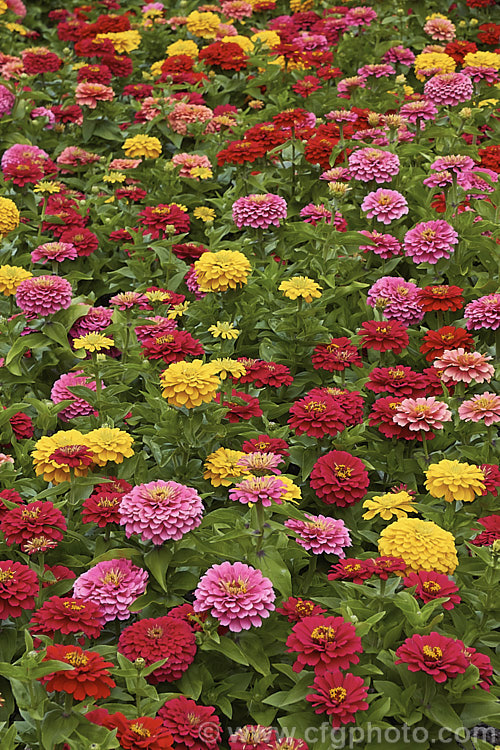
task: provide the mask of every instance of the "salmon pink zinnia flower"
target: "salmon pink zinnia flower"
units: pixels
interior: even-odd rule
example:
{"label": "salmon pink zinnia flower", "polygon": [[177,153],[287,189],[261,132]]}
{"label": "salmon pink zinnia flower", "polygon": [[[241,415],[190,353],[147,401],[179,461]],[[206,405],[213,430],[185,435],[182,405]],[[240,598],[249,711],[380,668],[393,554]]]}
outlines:
{"label": "salmon pink zinnia flower", "polygon": [[70,306],[72,297],[72,288],[70,283],[65,279],[58,276],[43,275],[23,280],[17,288],[16,299],[18,305],[24,313],[43,316],[57,312]]}
{"label": "salmon pink zinnia flower", "polygon": [[487,362],[493,357],[476,352],[466,352],[464,348],[459,348],[452,350],[445,350],[440,358],[435,360],[433,365],[440,373],[441,378],[446,384],[451,383],[464,382],[469,385],[473,380],[478,383],[489,382],[494,374],[494,367]]}
{"label": "salmon pink zinnia flower", "polygon": [[406,426],[412,431],[424,430],[426,433],[434,429],[441,429],[444,422],[450,421],[452,417],[451,413],[443,402],[436,401],[435,397],[423,398],[411,398],[403,399],[400,404],[396,407],[393,417],[393,421],[400,426]]}
{"label": "salmon pink zinnia flower", "polygon": [[481,394],[473,396],[470,400],[465,401],[459,406],[458,411],[460,418],[467,422],[478,422],[483,418],[486,427],[500,421],[500,396],[490,392],[486,392]]}

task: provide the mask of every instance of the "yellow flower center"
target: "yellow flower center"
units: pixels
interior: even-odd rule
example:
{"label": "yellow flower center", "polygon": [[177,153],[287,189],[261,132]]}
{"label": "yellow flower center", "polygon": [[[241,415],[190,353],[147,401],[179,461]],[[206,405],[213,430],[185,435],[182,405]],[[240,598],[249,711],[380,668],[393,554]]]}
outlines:
{"label": "yellow flower center", "polygon": [[427,645],[424,645],[422,650],[425,658],[429,660],[437,662],[442,657],[443,653],[441,649],[437,646],[432,647]]}
{"label": "yellow flower center", "polygon": [[352,470],[351,468],[344,465],[335,464],[334,468],[336,476],[341,479],[345,479],[350,477],[352,474]]}
{"label": "yellow flower center", "polygon": [[394,379],[400,379],[404,377],[404,372],[402,369],[390,368],[389,371],[389,375]]}
{"label": "yellow flower center", "polygon": [[305,617],[311,614],[313,610],[314,605],[310,602],[299,601],[296,606],[296,611],[301,617]]}
{"label": "yellow flower center", "polygon": [[163,628],[159,626],[155,626],[149,629],[148,629],[147,633],[148,637],[155,639],[160,639],[163,635]]}
{"label": "yellow flower center", "polygon": [[80,604],[76,602],[68,601],[70,602],[64,602],[64,605],[63,605],[65,609],[77,612],[77,611],[81,611],[85,609],[85,605],[84,604]]}
{"label": "yellow flower center", "polygon": [[327,406],[323,403],[316,401],[311,401],[304,405],[305,410],[309,412],[317,413],[321,413],[325,411]]}
{"label": "yellow flower center", "polygon": [[342,703],[346,699],[347,695],[347,691],[342,687],[336,687],[329,690],[330,699],[337,703]]}
{"label": "yellow flower center", "polygon": [[140,722],[136,722],[130,725],[130,729],[136,734],[141,737],[147,738],[151,736],[151,732],[142,724]]}
{"label": "yellow flower center", "polygon": [[13,579],[14,577],[14,571],[10,568],[9,568],[5,570],[0,570],[0,582]]}
{"label": "yellow flower center", "polygon": [[80,654],[77,652],[69,652],[64,657],[66,661],[75,667],[86,666],[88,662],[88,657],[84,654]]}
{"label": "yellow flower center", "polygon": [[107,583],[113,584],[116,588],[120,585],[123,575],[119,570],[115,570],[111,569],[113,570],[108,571],[105,576],[101,579],[103,583],[109,584]]}
{"label": "yellow flower center", "polygon": [[423,589],[428,593],[434,594],[439,593],[440,590],[441,592],[441,586],[435,581],[429,580],[431,581],[425,581],[422,586]]}
{"label": "yellow flower center", "polygon": [[220,581],[219,584],[220,588],[227,593],[235,596],[246,593],[248,589],[246,580],[245,582],[240,578],[236,579],[233,579],[229,581]]}
{"label": "yellow flower center", "polygon": [[311,638],[313,641],[330,643],[335,641],[335,636],[336,632],[334,628],[327,626],[317,626],[311,633]]}
{"label": "yellow flower center", "polygon": [[37,508],[32,510],[26,509],[22,511],[22,519],[25,520],[33,520],[37,519],[41,508]]}
{"label": "yellow flower center", "polygon": [[427,240],[431,240],[435,237],[436,233],[434,230],[428,228],[424,230],[423,230],[421,235],[423,239]]}

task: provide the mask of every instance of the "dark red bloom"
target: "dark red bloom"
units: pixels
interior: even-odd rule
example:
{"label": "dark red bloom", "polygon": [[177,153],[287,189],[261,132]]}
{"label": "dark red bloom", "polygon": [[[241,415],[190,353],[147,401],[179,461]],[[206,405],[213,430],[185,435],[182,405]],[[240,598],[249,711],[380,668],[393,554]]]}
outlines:
{"label": "dark red bloom", "polygon": [[154,670],[146,679],[154,685],[165,681],[169,682],[179,679],[193,661],[196,651],[195,637],[192,628],[181,619],[165,616],[153,618],[148,618],[137,621],[123,630],[118,641],[118,650],[126,656],[131,662],[138,658],[143,658],[147,666],[167,657],[165,664]]}
{"label": "dark red bloom", "polygon": [[77,251],[78,257],[88,257],[98,248],[99,244],[98,238],[94,233],[87,229],[82,227],[77,228],[67,229],[61,234],[60,239],[63,242],[67,242],[74,245]]}
{"label": "dark red bloom", "polygon": [[463,328],[452,326],[444,326],[435,331],[429,330],[423,337],[419,351],[426,356],[426,360],[431,362],[442,355],[444,351],[453,349],[462,348],[466,351],[472,351],[475,347],[474,337]]}
{"label": "dark red bloom", "polygon": [[56,691],[71,694],[78,702],[90,697],[97,699],[107,698],[116,684],[110,675],[108,668],[115,667],[113,663],[105,661],[101,655],[92,651],[85,651],[78,646],[49,645],[42,661],[57,660],[72,665],[74,669],[55,672],[37,679],[45,685],[48,692]]}
{"label": "dark red bloom", "polygon": [[188,624],[192,628],[193,632],[199,632],[203,630],[200,620],[203,622],[208,618],[208,612],[204,613],[195,613],[193,606],[191,603],[186,603],[172,608],[167,613],[169,617],[177,618],[182,620]]}
{"label": "dark red bloom", "polygon": [[37,573],[28,566],[18,562],[8,560],[6,561],[0,561],[0,620],[4,620],[11,617],[15,618],[21,616],[25,610],[33,609],[35,605],[35,599],[39,593],[39,586]]}
{"label": "dark red bloom", "polygon": [[290,374],[290,370],[287,366],[262,360],[239,357],[238,361],[243,363],[246,370],[246,374],[238,378],[233,378],[233,382],[241,384],[246,383],[252,383],[258,388],[262,388],[268,385],[277,388],[283,385],[288,386],[294,381]]}
{"label": "dark red bloom", "polygon": [[315,76],[310,75],[306,75],[304,78],[292,85],[292,90],[296,93],[300,95],[301,97],[306,98],[316,91],[322,88],[321,84],[320,79]]}
{"label": "dark red bloom", "polygon": [[163,726],[160,718],[146,716],[130,719],[124,716],[121,712],[110,713],[105,709],[99,708],[85,714],[86,718],[93,723],[111,730],[117,729],[116,736],[121,747],[127,750],[168,750],[172,747],[173,739],[169,731]]}
{"label": "dark red bloom", "polygon": [[491,682],[490,678],[493,674],[493,669],[490,658],[486,655],[477,651],[476,649],[466,646],[460,641],[456,641],[463,646],[463,653],[469,664],[478,667],[480,680],[478,687],[488,691],[490,690]]}
{"label": "dark red bloom", "polygon": [[289,456],[288,445],[284,440],[277,438],[272,438],[266,434],[262,434],[255,438],[244,442],[241,449],[244,453],[263,452],[268,452],[278,454],[284,456]]}
{"label": "dark red bloom", "polygon": [[485,44],[494,46],[499,44],[500,40],[500,24],[490,23],[484,23],[479,26],[478,36],[478,40]]}
{"label": "dark red bloom", "polygon": [[196,261],[203,253],[208,251],[207,247],[203,245],[194,243],[189,243],[172,244],[172,251],[176,257],[189,263]]}
{"label": "dark red bloom", "polygon": [[124,199],[133,202],[139,202],[143,200],[147,195],[147,191],[140,187],[136,185],[127,185],[129,186],[122,187],[115,190],[115,195],[117,199]]}
{"label": "dark red bloom", "polygon": [[407,332],[407,327],[395,320],[381,321],[372,320],[363,322],[359,331],[361,347],[383,352],[392,351],[398,355],[409,345],[409,338]]}
{"label": "dark red bloom", "polygon": [[291,417],[288,422],[297,435],[304,433],[312,437],[321,438],[326,435],[334,436],[345,429],[344,411],[329,395],[325,394],[321,396],[308,395],[293,404],[290,410]]}
{"label": "dark red bloom", "polygon": [[217,66],[224,70],[231,70],[238,71],[247,68],[248,58],[241,46],[234,42],[214,42],[205,47],[199,52],[198,59],[208,66]]}
{"label": "dark red bloom", "polygon": [[[381,434],[389,438],[395,437],[399,439],[423,441],[420,431],[412,431],[406,426],[401,426],[392,421],[398,407],[406,396],[399,397],[395,396],[388,396],[377,399],[374,403],[368,418],[370,426],[376,426]],[[428,433],[425,438],[432,439],[435,437],[434,433]]]}
{"label": "dark red bloom", "polygon": [[252,163],[258,159],[263,158],[266,154],[268,149],[266,145],[257,141],[245,140],[239,140],[226,143],[226,147],[217,153],[217,162],[220,167],[227,163],[232,164],[237,164]]}
{"label": "dark red bloom", "polygon": [[86,445],[70,445],[59,448],[49,456],[49,459],[60,465],[66,465],[71,468],[83,469],[91,465],[94,459],[94,454]]}
{"label": "dark red bloom", "polygon": [[101,56],[102,63],[106,65],[111,70],[112,74],[118,77],[125,78],[132,74],[133,70],[133,63],[131,58],[125,55],[120,55],[113,53],[109,54],[107,53]]}
{"label": "dark red bloom", "polygon": [[316,398],[328,395],[343,411],[343,419],[346,426],[352,426],[363,423],[364,400],[359,391],[350,391],[346,388],[342,388],[334,386],[327,386],[313,389],[307,394]]}
{"label": "dark red bloom", "polygon": [[444,682],[449,678],[454,678],[466,671],[469,663],[462,650],[462,643],[432,631],[429,635],[422,635],[416,634],[408,638],[404,642],[396,651],[397,659],[394,664],[406,664],[410,672],[426,672],[438,683]]}
{"label": "dark red bloom", "polygon": [[478,153],[481,160],[480,162],[480,166],[488,168],[500,174],[500,144],[492,144],[478,150]]}
{"label": "dark red bloom", "polygon": [[477,50],[477,45],[473,42],[465,40],[454,40],[445,45],[444,52],[454,59],[458,65],[462,65],[466,54],[476,52]]}
{"label": "dark red bloom", "polygon": [[300,672],[305,666],[312,666],[317,675],[321,675],[336,669],[346,669],[352,664],[356,664],[360,661],[357,654],[362,652],[361,638],[356,635],[355,626],[341,617],[327,616],[310,616],[304,618],[295,624],[286,642],[289,652],[297,652],[297,659],[293,666],[293,672]]}
{"label": "dark red bloom", "polygon": [[311,473],[310,484],[317,494],[326,504],[344,507],[358,502],[364,498],[369,485],[368,473],[362,461],[347,452],[334,450],[327,453],[319,458],[316,462]]}
{"label": "dark red bloom", "polygon": [[167,333],[163,333],[158,336],[145,337],[140,343],[142,354],[146,359],[153,360],[161,359],[167,363],[177,362],[183,360],[188,356],[200,356],[204,354],[203,347],[198,339],[194,339],[188,331],[173,330]]}
{"label": "dark red bloom", "polygon": [[490,493],[496,497],[498,494],[497,488],[500,487],[500,471],[498,465],[482,464],[481,469],[484,475],[485,491],[482,493],[485,494]]}
{"label": "dark red bloom", "polygon": [[364,560],[355,558],[345,558],[331,567],[328,576],[328,580],[341,580],[350,581],[357,584],[362,584],[376,573],[373,559],[368,559]]}
{"label": "dark red bloom", "polygon": [[107,476],[108,481],[100,483],[94,486],[93,493],[94,495],[104,493],[118,493],[125,494],[131,490],[133,486],[125,480],[112,476]]}
{"label": "dark red bloom", "polygon": [[374,575],[378,575],[381,580],[387,580],[390,574],[395,574],[404,573],[408,567],[406,562],[401,558],[390,556],[381,556],[373,559],[374,567]]}
{"label": "dark red bloom", "polygon": [[167,226],[173,227],[173,233],[176,234],[189,232],[190,226],[190,220],[188,214],[180,209],[176,204],[159,204],[156,206],[150,206],[139,212],[140,221],[144,228],[144,233],[149,235],[153,240],[161,238],[168,234]]}
{"label": "dark red bloom", "polygon": [[332,338],[328,344],[321,344],[315,347],[312,356],[312,361],[314,369],[323,369],[329,372],[342,371],[353,365],[355,366],[362,367],[362,361],[356,347],[352,345],[349,339],[344,336],[339,338]]}
{"label": "dark red bloom", "polygon": [[5,513],[0,524],[0,528],[5,536],[5,543],[9,546],[13,544],[20,544],[23,551],[26,542],[30,541],[33,537],[46,537],[53,541],[60,541],[63,537],[63,533],[66,529],[66,521],[60,510],[55,507],[51,501],[34,501],[24,505],[10,510]]}
{"label": "dark red bloom", "polygon": [[60,105],[54,105],[50,108],[54,115],[57,123],[75,123],[82,124],[83,120],[83,109],[78,105],[75,104],[64,107]]}
{"label": "dark red bloom", "polygon": [[11,417],[9,420],[13,432],[17,440],[31,438],[35,432],[31,418],[26,414],[19,412]]}
{"label": "dark red bloom", "polygon": [[42,604],[41,608],[34,612],[29,625],[33,632],[54,638],[55,633],[67,634],[77,634],[82,633],[89,638],[99,638],[104,622],[100,607],[92,601],[70,597],[62,598],[58,596],[53,596]]}
{"label": "dark red bloom", "polygon": [[[225,418],[229,420],[229,422],[234,423],[244,420],[248,420],[254,417],[258,417],[262,416],[263,412],[260,406],[259,399],[243,392],[232,389],[231,393],[231,397],[225,395],[222,404],[228,408]],[[218,403],[221,403],[221,395],[219,392],[214,400]]]}
{"label": "dark red bloom", "polygon": [[44,175],[44,171],[40,161],[33,159],[26,159],[22,162],[11,162],[6,164],[2,169],[3,173],[3,177],[6,182],[12,180],[13,184],[23,187],[27,184],[35,183],[42,179]]}
{"label": "dark red bloom", "polygon": [[120,523],[119,507],[123,494],[119,493],[103,492],[97,495],[93,494],[82,503],[82,523],[94,523],[102,529],[110,523]]}
{"label": "dark red bloom", "polygon": [[106,65],[100,64],[95,64],[93,65],[86,65],[78,69],[77,74],[77,82],[85,81],[107,85],[112,81],[112,74],[110,70]]}
{"label": "dark red bloom", "polygon": [[401,365],[396,365],[391,367],[374,368],[371,372],[365,387],[375,393],[387,393],[395,395],[401,398],[405,398],[410,397],[414,398],[425,395],[425,380],[420,373],[414,372],[410,367]]}
{"label": "dark red bloom", "polygon": [[422,289],[417,290],[417,299],[419,304],[425,312],[436,311],[456,311],[462,308],[464,304],[462,295],[463,289],[457,286],[449,285],[436,285],[434,286],[427,286]]}
{"label": "dark red bloom", "polygon": [[36,47],[33,51],[25,51],[22,55],[22,57],[24,72],[30,75],[35,75],[39,73],[56,72],[61,67],[62,61],[57,54],[41,48],[35,51]]}
{"label": "dark red bloom", "polygon": [[477,523],[481,524],[485,530],[469,541],[476,546],[491,546],[495,540],[500,539],[500,515],[491,515],[477,519]]}
{"label": "dark red bloom", "polygon": [[[139,101],[152,96],[154,89],[152,85],[148,84],[138,83],[133,84],[129,84],[123,87],[123,96],[130,96]],[[169,58],[170,61],[173,58]]]}
{"label": "dark red bloom", "polygon": [[335,670],[324,675],[317,675],[310,687],[316,690],[316,693],[306,695],[306,699],[315,709],[316,714],[325,713],[329,716],[333,728],[339,728],[341,725],[357,721],[355,715],[358,711],[366,710],[369,705],[367,701],[368,688],[365,684],[363,679],[350,673],[344,674],[339,670]]}
{"label": "dark red bloom", "polygon": [[[52,566],[45,564],[44,567],[44,580],[42,584],[42,588],[45,588],[53,584],[63,580],[72,580],[77,578],[76,573],[65,566],[59,565]],[[51,574],[54,578],[54,580],[48,580],[48,574]]]}
{"label": "dark red bloom", "polygon": [[404,579],[404,584],[407,588],[416,587],[414,594],[415,597],[420,599],[425,603],[432,601],[437,598],[448,597],[448,601],[442,602],[443,609],[450,610],[461,601],[461,597],[455,593],[459,590],[458,586],[445,575],[435,571],[421,570],[417,572],[411,571]]}
{"label": "dark red bloom", "polygon": [[327,610],[309,600],[305,600],[294,597],[290,597],[286,600],[278,607],[276,608],[276,612],[287,617],[288,621],[293,623],[298,622],[305,618],[305,617],[316,616],[326,613]]}
{"label": "dark red bloom", "polygon": [[5,489],[0,491],[0,521],[9,509],[9,507],[2,501],[6,500],[10,503],[14,503],[19,505],[24,503],[24,501],[20,494],[14,489]]}
{"label": "dark red bloom", "polygon": [[172,734],[176,750],[218,750],[222,732],[219,718],[215,713],[214,706],[199,706],[196,702],[181,695],[181,696],[168,700],[158,711],[158,715],[161,719],[164,727]]}

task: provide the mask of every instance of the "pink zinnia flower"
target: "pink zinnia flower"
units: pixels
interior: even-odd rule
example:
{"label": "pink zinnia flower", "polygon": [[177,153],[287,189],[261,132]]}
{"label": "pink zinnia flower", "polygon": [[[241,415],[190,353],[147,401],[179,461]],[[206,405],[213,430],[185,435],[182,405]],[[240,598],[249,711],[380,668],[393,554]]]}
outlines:
{"label": "pink zinnia flower", "polygon": [[297,533],[296,542],[307,550],[311,550],[315,555],[325,553],[338,555],[339,559],[345,557],[344,547],[348,547],[352,544],[348,529],[342,520],[320,515],[315,516],[306,513],[305,516],[309,521],[304,521],[292,519],[285,522],[285,527]]}
{"label": "pink zinnia flower", "polygon": [[246,478],[235,487],[229,490],[229,496],[231,500],[238,501],[243,504],[260,504],[265,507],[270,507],[273,501],[278,504],[282,504],[284,495],[287,489],[287,485],[277,477],[273,476],[252,476]]}
{"label": "pink zinnia flower", "polygon": [[357,6],[348,10],[344,17],[347,25],[351,27],[365,26],[369,26],[373,20],[377,19],[377,12],[368,6]]}
{"label": "pink zinnia flower", "polygon": [[240,458],[237,462],[237,466],[246,468],[253,474],[257,474],[257,472],[262,472],[267,475],[270,472],[274,474],[279,474],[282,472],[277,468],[279,464],[283,462],[283,458],[281,454],[277,454],[272,452],[264,452],[257,450],[248,453]]}
{"label": "pink zinnia flower", "polygon": [[[79,416],[86,416],[90,414],[97,414],[91,404],[83,399],[72,394],[69,389],[74,386],[85,387],[92,391],[96,392],[96,384],[95,380],[89,380],[82,370],[77,371],[64,374],[53,384],[50,397],[54,405],[68,399],[72,402],[57,414],[61,420],[65,422]],[[106,388],[103,384],[101,387]]]}
{"label": "pink zinnia flower", "polygon": [[83,81],[77,84],[75,92],[75,99],[78,105],[85,105],[92,109],[96,109],[98,101],[110,101],[114,99],[114,89],[103,84],[93,83],[87,81]]}
{"label": "pink zinnia flower", "polygon": [[426,82],[424,86],[424,94],[426,98],[439,105],[452,106],[469,101],[473,95],[473,85],[470,78],[462,73],[456,73],[452,72],[435,75]]}
{"label": "pink zinnia flower", "polygon": [[377,183],[390,182],[394,176],[398,174],[400,164],[398,156],[390,152],[374,148],[362,148],[351,153],[348,160],[350,173],[353,178],[364,182],[368,182],[374,179]]}
{"label": "pink zinnia flower", "polygon": [[432,429],[441,429],[444,422],[451,421],[452,415],[444,403],[436,400],[434,396],[426,398],[407,398],[402,400],[400,404],[396,406],[395,412],[393,416],[393,422],[400,426],[407,427],[412,431],[417,431],[422,430],[429,433]]}
{"label": "pink zinnia flower", "polygon": [[383,56],[381,61],[385,62],[400,63],[403,65],[409,66],[413,64],[415,57],[414,53],[408,48],[406,48],[401,45],[399,45],[390,48]]}
{"label": "pink zinnia flower", "polygon": [[500,326],[500,293],[494,293],[482,297],[466,305],[464,312],[464,317],[466,321],[466,326],[468,330],[478,330],[484,328],[492,330],[497,330]]}
{"label": "pink zinnia flower", "polygon": [[337,110],[333,110],[329,112],[324,115],[325,119],[332,121],[338,124],[349,122],[356,122],[358,118],[358,114],[344,109]]}
{"label": "pink zinnia flower", "polygon": [[173,111],[167,117],[168,123],[173,131],[182,135],[186,135],[188,131],[188,125],[198,122],[206,122],[212,119],[213,113],[211,109],[203,105],[195,104],[189,104],[182,101],[175,104]]}
{"label": "pink zinnia flower", "polygon": [[0,85],[0,117],[6,114],[9,115],[13,108],[15,101],[15,95],[8,89],[4,85]]}
{"label": "pink zinnia flower", "polygon": [[150,309],[149,300],[145,295],[139,292],[130,291],[118,293],[109,299],[109,304],[115,306],[121,311],[134,308],[136,306],[140,309]]}
{"label": "pink zinnia flower", "polygon": [[461,172],[471,170],[475,165],[473,159],[468,156],[451,154],[437,158],[431,165],[431,169],[442,171],[446,170],[458,174]]}
{"label": "pink zinnia flower", "polygon": [[49,154],[44,150],[36,146],[26,144],[16,143],[5,151],[3,154],[0,162],[2,170],[9,165],[13,165],[28,160],[42,162],[46,160],[50,160]]}
{"label": "pink zinnia flower", "polygon": [[372,231],[362,230],[359,233],[371,240],[375,244],[367,245],[360,245],[359,249],[366,253],[370,251],[384,259],[388,259],[397,256],[401,255],[401,244],[395,237],[389,234],[384,234],[380,233],[375,230]]}
{"label": "pink zinnia flower", "polygon": [[145,592],[148,576],[147,571],[132,564],[130,560],[123,558],[99,562],[76,579],[74,583],[73,597],[92,601],[100,606],[103,614],[104,623],[116,619],[125,620],[130,617],[129,605]]}
{"label": "pink zinnia flower", "polygon": [[401,107],[399,114],[403,117],[410,123],[415,124],[416,122],[428,120],[434,120],[438,112],[437,108],[433,102],[426,99],[407,102]]}
{"label": "pink zinnia flower", "polygon": [[31,252],[31,258],[32,262],[40,261],[45,264],[48,260],[52,261],[61,262],[67,259],[74,260],[77,256],[77,250],[71,243],[59,242],[49,242],[40,245]]}
{"label": "pink zinnia flower", "polygon": [[397,191],[380,188],[375,191],[368,194],[364,199],[361,206],[361,210],[367,212],[367,218],[375,218],[379,221],[385,224],[390,224],[393,220],[401,218],[403,215],[408,213],[408,205],[406,200],[402,194]]}
{"label": "pink zinnia flower", "polygon": [[473,82],[477,83],[484,80],[487,85],[492,85],[498,82],[499,78],[499,73],[495,68],[486,66],[467,66],[462,69],[462,73],[470,77]]}
{"label": "pink zinnia flower", "polygon": [[188,532],[200,525],[203,513],[203,505],[201,499],[196,490],[173,481],[158,480],[136,486],[122,498],[119,509],[120,524],[125,527],[127,537],[137,533],[144,540],[150,540],[156,545],[161,545],[167,540],[179,540]]}
{"label": "pink zinnia flower", "polygon": [[276,733],[273,728],[261,725],[245,725],[242,727],[238,728],[236,732],[230,735],[228,739],[230,750],[270,750],[271,743],[276,741]]}
{"label": "pink zinnia flower", "polygon": [[325,220],[325,223],[331,224],[332,218],[332,212],[323,204],[316,205],[311,202],[301,209],[300,216],[303,219],[305,223],[310,223],[315,227],[320,221]]}
{"label": "pink zinnia flower", "polygon": [[437,18],[431,18],[427,20],[423,28],[424,32],[430,36],[433,40],[450,42],[456,37],[456,27],[448,18],[435,17]]}
{"label": "pink zinnia flower", "polygon": [[239,229],[245,226],[257,228],[268,228],[271,224],[278,227],[281,219],[285,219],[287,214],[287,204],[285,200],[276,194],[269,193],[267,194],[253,194],[239,198],[233,203],[232,212],[233,219]]}
{"label": "pink zinnia flower", "polygon": [[366,64],[357,70],[357,74],[366,78],[370,76],[374,76],[376,78],[387,77],[394,74],[396,72],[392,65],[385,63],[379,63],[377,64]]}
{"label": "pink zinnia flower", "polygon": [[226,561],[221,564],[214,564],[202,577],[195,591],[194,610],[198,613],[208,611],[224,626],[228,627],[233,632],[239,632],[252,626],[258,627],[262,625],[262,620],[269,617],[270,612],[275,609],[274,604],[275,596],[271,581],[262,575],[261,571],[240,562],[232,563]]}
{"label": "pink zinnia flower", "polygon": [[454,250],[454,246],[458,241],[458,234],[448,222],[441,220],[434,220],[436,221],[421,222],[412,229],[407,232],[404,239],[404,244],[405,256],[413,258],[414,263],[428,262],[434,265],[441,258],[449,258]]}
{"label": "pink zinnia flower", "polygon": [[439,372],[441,378],[445,384],[451,383],[464,382],[469,385],[473,380],[479,383],[485,382],[489,382],[494,374],[494,367],[487,362],[493,357],[484,355],[479,352],[467,352],[462,348],[451,350],[445,350],[439,359],[434,360],[433,365]]}
{"label": "pink zinnia flower", "polygon": [[424,316],[424,311],[420,304],[417,294],[419,288],[414,284],[399,277],[384,276],[372,285],[368,293],[367,304],[382,311],[385,318],[389,320],[396,320],[406,325],[420,322]]}
{"label": "pink zinnia flower", "polygon": [[477,395],[466,401],[458,408],[458,413],[461,419],[467,422],[478,422],[483,418],[486,427],[500,421],[500,396],[489,392],[485,392]]}
{"label": "pink zinnia flower", "polygon": [[70,306],[72,297],[72,288],[70,283],[65,279],[58,276],[44,275],[26,279],[19,284],[16,294],[16,301],[18,305],[24,313],[43,316],[57,312]]}

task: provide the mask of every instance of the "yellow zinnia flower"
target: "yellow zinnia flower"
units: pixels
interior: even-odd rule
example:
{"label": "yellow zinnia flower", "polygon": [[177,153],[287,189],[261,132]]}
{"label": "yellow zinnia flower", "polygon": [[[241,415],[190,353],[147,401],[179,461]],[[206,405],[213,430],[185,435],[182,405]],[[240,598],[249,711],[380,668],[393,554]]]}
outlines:
{"label": "yellow zinnia flower", "polygon": [[233,479],[248,473],[248,469],[237,465],[239,460],[247,454],[243,452],[229,449],[222,447],[207,456],[204,466],[205,471],[202,478],[209,480],[213,486],[217,487],[221,485],[228,486],[231,484]]}
{"label": "yellow zinnia flower", "polygon": [[286,502],[286,501],[296,503],[302,498],[301,489],[288,477],[284,475],[280,474],[279,477],[280,481],[286,484],[286,491],[281,495],[282,500]]}
{"label": "yellow zinnia flower", "polygon": [[60,193],[62,188],[61,183],[47,180],[41,180],[35,184],[33,188],[33,192],[37,193],[56,194]]}
{"label": "yellow zinnia flower", "polygon": [[283,291],[285,297],[294,300],[299,297],[304,298],[306,302],[311,303],[312,299],[321,297],[321,287],[313,280],[307,277],[301,276],[296,276],[284,281],[279,285],[279,291]]}
{"label": "yellow zinnia flower", "polygon": [[0,292],[7,296],[15,295],[18,287],[21,282],[26,279],[31,278],[33,274],[21,267],[8,265],[0,266]]}
{"label": "yellow zinnia flower", "polygon": [[390,492],[380,496],[376,496],[363,502],[363,507],[368,511],[361,516],[367,520],[373,519],[377,514],[384,520],[390,520],[394,514],[398,519],[402,518],[406,518],[408,513],[414,513],[418,512],[411,506],[415,499],[406,491],[402,491],[396,493]]}
{"label": "yellow zinnia flower", "polygon": [[215,38],[221,21],[219,16],[212,12],[200,12],[194,9],[187,17],[186,22],[186,26],[189,32],[194,35],[206,39],[213,39]]}
{"label": "yellow zinnia flower", "polygon": [[221,42],[229,42],[238,44],[242,50],[246,53],[250,53],[254,50],[254,45],[250,38],[242,35],[235,35],[233,36],[226,36],[222,37]]}
{"label": "yellow zinnia flower", "polygon": [[128,53],[139,48],[141,41],[141,34],[136,30],[128,30],[126,31],[97,34],[97,40],[109,40],[118,54]]}
{"label": "yellow zinnia flower", "polygon": [[433,73],[446,73],[453,72],[456,67],[456,62],[452,57],[443,52],[426,52],[420,54],[415,58],[414,65],[415,73],[418,80],[425,81],[426,77],[424,74],[427,71],[433,71]]}
{"label": "yellow zinnia flower", "polygon": [[215,397],[221,380],[216,376],[213,365],[203,363],[201,359],[196,359],[191,362],[183,361],[173,363],[160,374],[160,381],[163,388],[162,396],[167,399],[169,404],[176,406],[184,406],[188,409],[212,401]]}
{"label": "yellow zinnia flower", "polygon": [[194,264],[199,287],[202,292],[219,291],[225,291],[229,288],[234,289],[247,283],[247,277],[251,269],[250,263],[244,254],[238,251],[221,250],[217,252],[205,252]]}
{"label": "yellow zinnia flower", "polygon": [[209,327],[208,330],[214,338],[218,338],[219,336],[223,339],[235,339],[239,337],[240,331],[234,327],[232,323],[226,322],[217,321],[217,323]]}
{"label": "yellow zinnia flower", "polygon": [[199,206],[194,209],[193,214],[194,217],[201,220],[205,222],[213,222],[216,216],[215,209],[205,206]]}
{"label": "yellow zinnia flower", "polygon": [[110,349],[114,344],[114,340],[97,332],[91,332],[74,339],[73,340],[73,346],[76,350],[84,348],[87,351],[92,352]]}
{"label": "yellow zinnia flower", "polygon": [[239,378],[246,374],[247,371],[244,365],[239,361],[228,358],[218,358],[211,360],[210,364],[214,366],[214,370],[221,380],[225,380],[227,378],[228,374],[235,378]]}
{"label": "yellow zinnia flower", "polygon": [[431,570],[446,574],[453,573],[458,564],[458,562],[453,535],[433,522],[416,519],[404,518],[390,524],[381,533],[378,544],[379,554],[383,556],[392,556],[402,558],[408,566],[407,571]]}
{"label": "yellow zinnia flower", "polygon": [[122,147],[127,157],[137,158],[135,157],[155,158],[159,157],[162,151],[161,143],[158,138],[142,134],[138,134],[125,140]]}
{"label": "yellow zinnia flower", "polygon": [[0,197],[0,238],[3,237],[18,227],[20,219],[20,213],[15,203],[11,199]]}
{"label": "yellow zinnia flower", "polygon": [[462,463],[457,460],[449,460],[445,459],[435,464],[431,464],[426,472],[426,478],[425,487],[433,497],[442,498],[449,503],[455,500],[466,502],[472,502],[476,496],[481,496],[486,488],[484,481],[484,474],[480,467],[466,463]]}
{"label": "yellow zinnia flower", "polygon": [[111,171],[111,172],[103,176],[103,181],[111,184],[118,183],[123,183],[126,179],[126,175],[120,172],[116,171]]}
{"label": "yellow zinnia flower", "polygon": [[487,67],[498,69],[500,68],[500,54],[494,52],[484,51],[478,51],[474,52],[470,52],[465,55],[463,63],[464,67],[472,66]]}
{"label": "yellow zinnia flower", "polygon": [[280,37],[277,32],[270,30],[264,30],[253,34],[250,38],[253,43],[260,42],[262,46],[268,48],[272,48],[279,45],[281,41]]}
{"label": "yellow zinnia flower", "polygon": [[[33,460],[36,476],[43,475],[44,480],[56,484],[66,481],[70,481],[71,477],[71,470],[69,466],[59,464],[55,461],[50,459],[50,456],[58,449],[63,447],[77,445],[91,448],[86,437],[79,430],[63,430],[55,433],[51,436],[43,436],[37,441],[31,454]],[[86,476],[89,467],[74,467],[75,476]]]}
{"label": "yellow zinnia flower", "polygon": [[168,57],[185,54],[193,58],[197,58],[199,50],[195,42],[191,40],[179,40],[167,46],[166,53]]}
{"label": "yellow zinnia flower", "polygon": [[133,438],[127,433],[117,428],[101,427],[90,432],[85,436],[87,444],[96,456],[95,462],[100,466],[104,466],[108,461],[112,461],[116,463],[122,463],[124,458],[129,458],[133,456],[134,452],[132,448]]}

